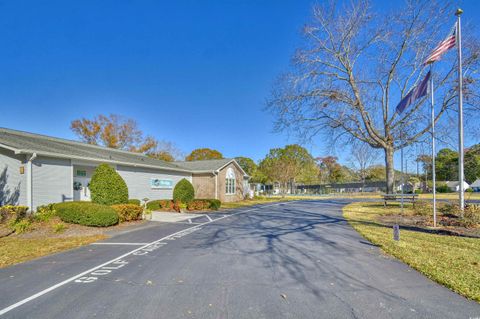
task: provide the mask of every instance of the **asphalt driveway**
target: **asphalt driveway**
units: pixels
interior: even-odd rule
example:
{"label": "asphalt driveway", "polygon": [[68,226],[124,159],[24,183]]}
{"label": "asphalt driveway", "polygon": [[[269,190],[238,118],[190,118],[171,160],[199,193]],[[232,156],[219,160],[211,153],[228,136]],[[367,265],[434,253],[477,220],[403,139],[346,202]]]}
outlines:
{"label": "asphalt driveway", "polygon": [[0,317],[12,318],[279,318],[480,318],[480,304],[470,301],[431,281],[402,263],[386,256],[356,233],[341,216],[341,208],[346,202],[333,200],[292,202],[239,210],[211,215],[212,221],[206,219],[175,223],[151,223],[144,229],[119,235],[102,242],[0,270]]}

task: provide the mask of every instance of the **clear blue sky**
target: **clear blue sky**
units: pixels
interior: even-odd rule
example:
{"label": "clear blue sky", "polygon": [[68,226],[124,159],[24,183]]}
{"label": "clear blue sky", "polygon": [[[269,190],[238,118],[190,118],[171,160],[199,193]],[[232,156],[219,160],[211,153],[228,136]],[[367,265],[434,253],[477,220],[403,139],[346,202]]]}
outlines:
{"label": "clear blue sky", "polygon": [[[186,153],[197,147],[210,147],[220,150],[226,157],[247,156],[257,160],[263,157],[270,148],[296,142],[285,134],[272,134],[272,118],[262,110],[273,81],[277,75],[287,70],[291,56],[301,40],[300,29],[309,19],[313,0],[274,1],[103,1],[0,1],[0,107],[2,111],[0,126],[67,138],[75,138],[69,128],[70,120],[82,117],[90,118],[100,113],[115,113],[136,119],[145,133],[173,142]],[[467,15],[479,15],[479,7],[471,0],[462,4]],[[326,154],[320,141],[317,146],[307,146],[315,156]]]}

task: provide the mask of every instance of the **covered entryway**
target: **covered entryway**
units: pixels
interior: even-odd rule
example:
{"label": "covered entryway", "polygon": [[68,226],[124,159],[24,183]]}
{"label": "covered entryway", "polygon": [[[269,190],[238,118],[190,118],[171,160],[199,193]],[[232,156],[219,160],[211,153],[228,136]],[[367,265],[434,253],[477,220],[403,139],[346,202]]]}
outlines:
{"label": "covered entryway", "polygon": [[74,201],[91,201],[90,191],[89,187],[91,178],[95,167],[87,166],[81,166],[73,165],[73,197]]}

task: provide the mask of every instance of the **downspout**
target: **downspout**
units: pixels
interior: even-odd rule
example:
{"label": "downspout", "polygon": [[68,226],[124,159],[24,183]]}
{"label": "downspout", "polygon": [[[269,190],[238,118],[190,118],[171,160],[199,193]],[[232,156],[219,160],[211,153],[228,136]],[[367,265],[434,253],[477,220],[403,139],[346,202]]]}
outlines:
{"label": "downspout", "polygon": [[218,176],[219,172],[217,169],[215,172],[214,170],[215,180],[215,199],[218,199]]}
{"label": "downspout", "polygon": [[37,158],[37,153],[32,153],[31,157],[28,159],[27,164],[27,206],[28,206],[31,213],[33,212],[33,174],[32,169],[33,171],[33,166],[32,162]]}

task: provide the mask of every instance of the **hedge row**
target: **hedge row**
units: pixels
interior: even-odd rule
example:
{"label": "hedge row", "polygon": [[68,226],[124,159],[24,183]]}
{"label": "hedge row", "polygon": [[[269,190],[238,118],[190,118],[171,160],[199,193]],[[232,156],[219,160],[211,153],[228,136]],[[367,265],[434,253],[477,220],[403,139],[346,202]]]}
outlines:
{"label": "hedge row", "polygon": [[104,205],[88,202],[65,202],[61,203],[55,204],[55,210],[62,221],[69,223],[79,224],[87,226],[104,227],[115,225],[119,222],[119,217],[116,211],[112,207]]}
{"label": "hedge row", "polygon": [[[221,204],[220,200],[214,199],[196,199],[187,203],[187,210],[206,210],[210,209],[213,210],[217,210],[220,208]],[[179,211],[180,202],[171,200],[155,200],[148,202],[146,206],[148,210],[154,210]]]}
{"label": "hedge row", "polygon": [[118,205],[113,205],[111,206],[116,212],[118,215],[120,223],[121,222],[129,221],[138,220],[142,218],[143,209],[141,206],[134,204],[120,204]]}
{"label": "hedge row", "polygon": [[153,211],[157,210],[161,210],[180,211],[180,201],[166,200],[154,200],[147,203],[146,208]]}
{"label": "hedge row", "polygon": [[203,201],[208,203],[210,205],[205,209],[218,210],[221,206],[221,201],[217,199],[198,199],[194,201]]}

